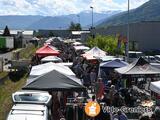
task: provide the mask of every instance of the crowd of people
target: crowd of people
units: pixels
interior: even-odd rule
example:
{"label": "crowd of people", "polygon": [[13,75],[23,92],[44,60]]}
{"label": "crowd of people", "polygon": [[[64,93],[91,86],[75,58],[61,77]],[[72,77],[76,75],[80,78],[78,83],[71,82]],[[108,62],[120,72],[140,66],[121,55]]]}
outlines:
{"label": "crowd of people", "polygon": [[[113,70],[107,73],[104,70],[100,69],[99,65],[101,61],[97,60],[91,61],[87,60],[80,55],[85,52],[81,51],[75,51],[73,46],[71,45],[73,44],[66,44],[62,43],[62,44],[58,46],[58,48],[61,52],[60,56],[59,57],[65,62],[73,62],[73,64],[71,68],[78,78],[82,80],[83,85],[86,87],[87,91],[88,92],[84,94],[78,93],[78,95],[73,97],[81,96],[82,95],[88,99],[89,99],[89,94],[95,95],[96,102],[103,103],[107,106],[121,107],[123,106],[132,107],[136,107],[140,105],[142,100],[147,100],[150,98],[144,94],[139,92],[132,87],[132,83],[129,81],[125,82],[125,86],[124,83],[125,80],[121,81],[120,76],[113,72]],[[128,120],[128,118],[126,114],[121,111],[115,112],[117,113],[111,113],[113,114],[107,112],[105,113],[101,110],[100,114],[96,117],[95,116],[94,120]],[[147,116],[145,116],[138,119],[142,120],[160,120],[160,116],[159,116],[158,112],[154,112],[151,117]],[[39,60],[38,58],[34,56],[33,61],[37,61],[33,63],[37,65]],[[80,119],[81,118],[77,119],[80,120]],[[139,112],[138,115],[139,117]],[[55,116],[57,115],[56,113]]]}

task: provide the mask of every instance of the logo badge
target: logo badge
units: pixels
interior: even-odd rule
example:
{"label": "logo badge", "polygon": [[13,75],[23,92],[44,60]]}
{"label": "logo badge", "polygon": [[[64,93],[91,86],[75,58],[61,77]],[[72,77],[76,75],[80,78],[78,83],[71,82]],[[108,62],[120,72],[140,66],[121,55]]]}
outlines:
{"label": "logo badge", "polygon": [[97,116],[100,112],[100,105],[96,102],[88,102],[85,107],[85,112],[88,116],[93,117]]}

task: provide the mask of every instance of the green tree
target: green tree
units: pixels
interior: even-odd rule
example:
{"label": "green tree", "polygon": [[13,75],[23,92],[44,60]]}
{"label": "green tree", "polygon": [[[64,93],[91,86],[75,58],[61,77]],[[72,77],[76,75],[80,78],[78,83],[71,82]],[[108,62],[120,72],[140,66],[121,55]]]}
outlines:
{"label": "green tree", "polygon": [[3,36],[11,36],[10,31],[8,27],[9,26],[6,26],[3,33]]}
{"label": "green tree", "polygon": [[45,37],[39,32],[35,32],[34,35],[35,37],[40,38]]}
{"label": "green tree", "polygon": [[105,51],[109,54],[114,55],[118,55],[123,54],[124,49],[124,45],[122,45],[122,46],[119,50],[117,46],[118,46],[118,38],[114,36],[105,36],[97,35],[94,39],[91,37],[88,38],[87,42],[88,46],[92,47],[96,46]]}
{"label": "green tree", "polygon": [[48,37],[54,37],[54,34],[51,30],[48,35],[50,36]]}
{"label": "green tree", "polygon": [[77,31],[82,30],[81,25],[82,24],[71,22],[69,28],[69,30],[73,31]]}

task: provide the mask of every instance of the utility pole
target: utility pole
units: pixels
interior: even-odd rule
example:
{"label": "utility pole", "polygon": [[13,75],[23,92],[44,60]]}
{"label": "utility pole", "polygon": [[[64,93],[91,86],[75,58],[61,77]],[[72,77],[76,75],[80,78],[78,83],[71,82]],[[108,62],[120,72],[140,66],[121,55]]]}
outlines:
{"label": "utility pole", "polygon": [[79,25],[80,23],[80,15],[77,15],[78,21]]}
{"label": "utility pole", "polygon": [[92,10],[92,27],[90,28],[93,28],[93,7],[92,6],[90,7]]}
{"label": "utility pole", "polygon": [[129,61],[129,48],[130,34],[130,0],[128,0],[128,13],[127,17],[128,15],[127,22],[127,39],[126,52],[126,57],[127,59],[125,60]]}

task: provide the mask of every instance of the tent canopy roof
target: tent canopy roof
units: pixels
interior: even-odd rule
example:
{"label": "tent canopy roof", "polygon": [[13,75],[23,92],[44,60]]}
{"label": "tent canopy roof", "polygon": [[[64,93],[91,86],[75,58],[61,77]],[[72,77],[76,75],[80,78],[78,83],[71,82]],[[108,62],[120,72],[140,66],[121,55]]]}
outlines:
{"label": "tent canopy roof", "polygon": [[110,56],[108,55],[103,57],[100,59],[104,62],[106,62],[111,61],[116,59],[123,60],[123,58],[119,58],[115,56]]}
{"label": "tent canopy roof", "polygon": [[160,81],[155,81],[157,82],[151,82],[150,86],[150,90],[151,90],[156,93],[159,94],[160,94]]}
{"label": "tent canopy roof", "polygon": [[115,71],[116,71],[121,74],[131,75],[136,74],[134,75],[138,74],[137,75],[154,74],[160,74],[160,69],[157,68],[148,63],[146,60],[140,57],[140,58],[135,61],[132,63],[124,67],[115,69]]}
{"label": "tent canopy roof", "polygon": [[59,55],[60,54],[58,50],[55,50],[57,49],[49,45],[44,45],[43,47],[39,48],[36,52],[37,55]]}
{"label": "tent canopy roof", "polygon": [[39,65],[33,66],[32,67],[31,71],[27,80],[27,84],[30,83],[36,78],[47,73],[53,71],[51,70],[56,70],[61,73],[64,74],[72,76],[76,76],[75,75],[69,67],[63,65],[57,64],[50,62],[42,64]]}
{"label": "tent canopy roof", "polygon": [[89,54],[82,54],[82,56],[88,60],[95,60],[98,59],[93,56]]}
{"label": "tent canopy roof", "polygon": [[53,62],[59,62],[57,61],[62,62],[62,59],[56,56],[48,56],[41,59],[42,62],[52,61]]}
{"label": "tent canopy roof", "polygon": [[74,48],[76,51],[81,50],[89,50],[90,48],[86,46],[82,46],[84,45],[80,46],[74,46]]}
{"label": "tent canopy roof", "polygon": [[86,58],[87,59],[98,59],[103,57],[106,56],[106,52],[97,47],[93,47],[93,48],[83,54],[82,56]]}
{"label": "tent canopy roof", "polygon": [[100,66],[100,67],[104,67],[115,68],[119,68],[124,67],[128,65],[129,64],[125,62],[118,59],[117,59],[110,61],[101,63]]}
{"label": "tent canopy roof", "polygon": [[81,91],[85,90],[85,87],[81,84],[79,79],[74,76],[71,76],[65,75],[55,70],[52,70],[52,71],[34,79],[32,82],[23,87],[23,89],[32,90],[43,90],[52,91],[54,90],[58,91],[65,90],[70,90]]}
{"label": "tent canopy roof", "polygon": [[42,75],[49,72],[53,70],[56,70],[64,74],[69,75],[75,75],[71,70],[69,67],[62,65],[56,64],[51,62],[47,62],[49,63],[46,63],[38,65],[32,67],[30,74],[30,76],[37,76]]}
{"label": "tent canopy roof", "polygon": [[80,42],[76,42],[72,43],[73,45],[74,46],[78,46],[83,44]]}

